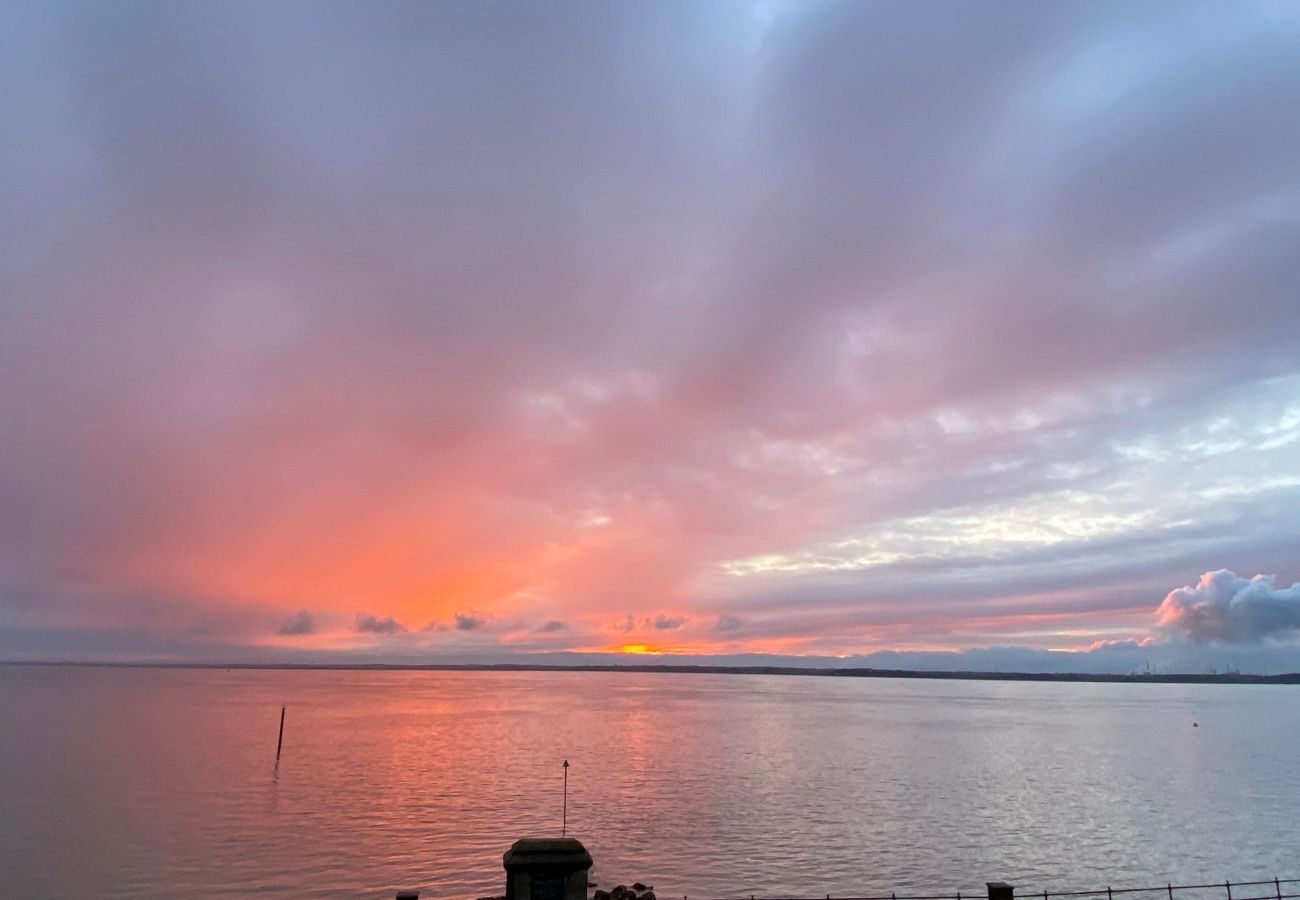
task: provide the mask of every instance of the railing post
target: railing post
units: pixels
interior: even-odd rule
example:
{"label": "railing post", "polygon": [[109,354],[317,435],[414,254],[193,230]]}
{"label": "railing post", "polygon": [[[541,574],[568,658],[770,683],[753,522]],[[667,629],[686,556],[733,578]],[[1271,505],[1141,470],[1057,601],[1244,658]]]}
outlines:
{"label": "railing post", "polygon": [[988,900],[1014,900],[1014,887],[1008,883],[1002,882],[986,882]]}
{"label": "railing post", "polygon": [[1279,879],[1275,876],[1275,887],[1277,898],[1277,900],[1281,900],[1282,896],[1280,889],[1280,883]]}
{"label": "railing post", "polygon": [[1227,900],[1232,900],[1231,887],[1230,882],[1225,881],[1225,887],[1227,895]]}

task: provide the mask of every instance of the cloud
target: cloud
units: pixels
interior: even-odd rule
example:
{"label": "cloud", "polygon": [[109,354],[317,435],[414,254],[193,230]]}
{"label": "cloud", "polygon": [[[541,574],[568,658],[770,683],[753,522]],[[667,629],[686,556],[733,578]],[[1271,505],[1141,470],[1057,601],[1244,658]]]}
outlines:
{"label": "cloud", "polygon": [[564,630],[568,628],[567,623],[559,620],[550,620],[537,627],[536,631],[539,633],[552,633]]}
{"label": "cloud", "polygon": [[1184,586],[1171,591],[1160,605],[1157,616],[1160,625],[1172,633],[1184,635],[1198,642],[1216,641],[1229,644],[1258,642],[1266,638],[1288,636],[1300,628],[1300,582],[1283,589],[1275,587],[1275,576],[1258,575],[1248,579],[1225,569],[1204,573],[1195,586]]}
{"label": "cloud", "polygon": [[739,617],[729,614],[721,614],[715,624],[714,630],[720,632],[736,631],[743,627],[744,621]]}
{"label": "cloud", "polygon": [[473,612],[458,612],[454,614],[455,629],[462,631],[469,631],[476,630],[487,624],[490,618]]}
{"label": "cloud", "polygon": [[[287,611],[309,602],[321,621],[349,621],[358,604],[386,610],[394,624],[494,617],[471,638],[505,637],[504,621],[570,623],[548,641],[586,647],[629,609],[627,633],[688,616],[671,643],[715,640],[748,650],[840,654],[886,647],[1079,646],[1149,630],[1151,601],[1217,561],[1295,581],[1300,431],[1300,120],[1276,111],[1300,107],[1300,27],[1257,4],[954,4],[940,15],[906,2],[553,4],[527,21],[530,51],[520,52],[517,14],[498,4],[393,4],[319,7],[303,29],[287,4],[142,5],[123,29],[111,4],[0,4],[0,32],[23,52],[0,53],[0,116],[8,125],[0,220],[0,399],[0,596],[29,597],[0,609],[16,642],[114,627],[180,639],[223,619],[229,643],[261,641]],[[165,594],[173,604],[164,618],[128,598]],[[747,623],[741,630],[713,621],[722,608]]]}
{"label": "cloud", "polygon": [[394,634],[406,631],[406,627],[391,616],[379,617],[369,614],[358,613],[356,617],[356,630],[360,632],[380,634]]}
{"label": "cloud", "polygon": [[654,616],[646,616],[638,620],[631,613],[624,619],[610,626],[612,630],[628,633],[657,630],[661,631],[678,629],[688,622],[689,618],[683,615],[673,616],[661,613]]}
{"label": "cloud", "polygon": [[295,613],[280,626],[277,633],[286,636],[298,636],[315,634],[317,626],[313,615],[308,611],[304,609]]}

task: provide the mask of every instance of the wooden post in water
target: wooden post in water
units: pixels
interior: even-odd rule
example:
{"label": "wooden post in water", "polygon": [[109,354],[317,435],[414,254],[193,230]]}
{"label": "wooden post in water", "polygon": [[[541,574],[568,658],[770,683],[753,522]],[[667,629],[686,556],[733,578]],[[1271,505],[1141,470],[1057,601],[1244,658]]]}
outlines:
{"label": "wooden post in water", "polygon": [[277,743],[276,760],[279,761],[281,755],[283,736],[286,706],[282,705],[279,729],[279,733]]}

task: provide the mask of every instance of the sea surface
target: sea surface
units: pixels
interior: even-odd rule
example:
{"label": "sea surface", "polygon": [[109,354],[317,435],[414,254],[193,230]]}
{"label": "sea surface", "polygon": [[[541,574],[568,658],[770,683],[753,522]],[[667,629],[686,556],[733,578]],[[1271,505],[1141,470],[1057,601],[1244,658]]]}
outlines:
{"label": "sea surface", "polygon": [[[0,898],[392,897],[398,889],[419,888],[422,897],[472,899],[504,892],[501,855],[519,836],[559,834],[563,812],[563,759],[569,759],[567,826],[593,852],[593,881],[652,883],[660,897],[841,896],[897,892],[983,895],[985,881],[1011,881],[1020,896],[1050,890],[1300,876],[1300,688],[1287,686],[1017,683],[642,673],[271,671],[0,666]],[[274,758],[281,706],[288,705],[282,759]]]}

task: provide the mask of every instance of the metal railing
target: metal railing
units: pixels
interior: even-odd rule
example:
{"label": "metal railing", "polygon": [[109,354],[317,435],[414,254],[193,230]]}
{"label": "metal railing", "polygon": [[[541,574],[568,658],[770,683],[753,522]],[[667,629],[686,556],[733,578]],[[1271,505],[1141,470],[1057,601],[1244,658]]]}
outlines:
{"label": "metal railing", "polygon": [[[1056,891],[1025,891],[1017,899],[1014,886],[1001,882],[986,883],[987,893],[958,891],[954,894],[883,894],[798,896],[794,895],[758,895],[719,897],[682,895],[682,900],[1041,900],[1056,898],[1079,898],[1083,900],[1114,900],[1117,896],[1127,898],[1131,895],[1150,895],[1150,900],[1180,900],[1176,893],[1183,892],[1182,900],[1300,900],[1300,878],[1176,885],[1169,883],[1163,886],[1118,888],[1109,887],[1086,890]],[[418,900],[419,891],[402,891],[397,894],[398,900]],[[480,900],[511,900],[493,897]]]}
{"label": "metal railing", "polygon": [[1270,880],[1178,885],[1169,884],[1154,887],[1120,888],[1108,887],[1088,890],[1057,891],[1049,890],[1023,892],[1017,897],[1014,886],[999,882],[987,884],[987,895],[981,892],[917,895],[892,893],[873,895],[820,895],[815,897],[787,895],[757,895],[722,897],[683,895],[682,900],[987,900],[1051,900],[1055,898],[1086,898],[1112,900],[1118,896],[1149,895],[1152,900],[1181,900],[1176,894],[1182,892],[1182,900],[1297,900],[1300,896],[1300,878],[1283,879],[1275,878]]}
{"label": "metal railing", "polygon": [[1283,893],[1283,885],[1289,891],[1300,890],[1300,879],[1273,879],[1269,880],[1183,885],[1168,884],[1160,887],[1142,888],[1110,888],[1082,891],[1048,891],[1021,894],[1021,900],[1036,900],[1040,897],[1047,900],[1053,897],[1106,898],[1110,900],[1116,895],[1155,894],[1165,894],[1163,900],[1177,900],[1174,893],[1196,891],[1200,900],[1209,900],[1205,892],[1213,891],[1217,896],[1221,890],[1226,900],[1287,900],[1300,897],[1300,892]]}

